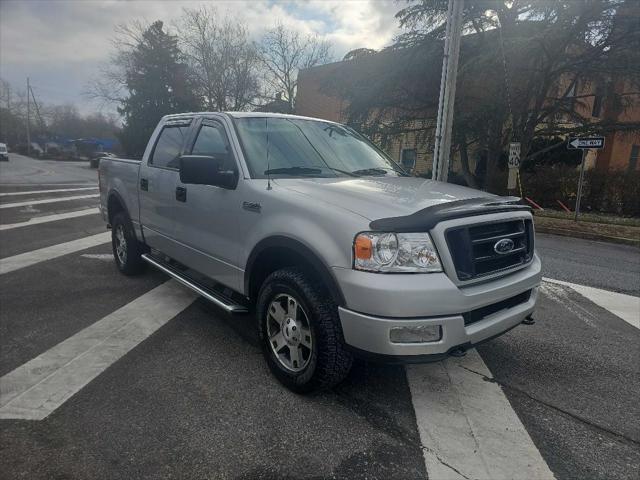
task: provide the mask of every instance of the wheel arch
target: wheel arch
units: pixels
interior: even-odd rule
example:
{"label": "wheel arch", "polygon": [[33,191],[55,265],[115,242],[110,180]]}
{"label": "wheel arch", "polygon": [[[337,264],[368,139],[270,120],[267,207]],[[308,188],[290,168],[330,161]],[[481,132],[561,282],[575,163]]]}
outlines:
{"label": "wheel arch", "polygon": [[130,216],[125,202],[121,195],[115,190],[111,190],[108,195],[107,200],[107,208],[108,222],[110,226],[116,213],[123,212],[130,220]]}
{"label": "wheel arch", "polygon": [[335,303],[340,306],[345,306],[345,299],[337,281],[329,268],[316,252],[308,246],[297,240],[284,236],[273,236],[261,240],[253,249],[247,260],[244,277],[244,286],[245,294],[254,301],[265,278],[274,271],[289,266],[301,266],[317,276],[326,287]]}

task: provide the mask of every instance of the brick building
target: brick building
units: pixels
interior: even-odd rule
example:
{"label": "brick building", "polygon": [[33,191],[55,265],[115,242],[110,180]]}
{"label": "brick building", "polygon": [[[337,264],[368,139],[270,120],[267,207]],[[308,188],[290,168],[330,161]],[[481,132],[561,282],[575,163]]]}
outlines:
{"label": "brick building", "polygon": [[[366,88],[371,79],[389,69],[394,55],[398,55],[398,51],[390,50],[299,71],[296,105],[296,114],[321,118],[343,123],[347,122],[347,100],[340,93],[339,85],[347,81],[357,88]],[[433,93],[433,107],[416,113],[416,119],[404,124],[401,132],[389,135],[382,146],[388,154],[402,165],[418,174],[431,172],[432,162],[434,119],[436,115],[437,93]],[[582,100],[576,103],[582,116],[595,122],[603,119],[640,124],[640,96],[635,93],[635,98],[627,98],[634,107],[624,108],[612,101],[613,93],[633,90],[624,80],[610,78],[605,82],[578,82],[571,93]],[[640,133],[620,130],[606,134],[606,149],[596,152],[592,150],[587,158],[587,167],[602,170],[640,170]],[[435,81],[439,84],[440,66],[435,62],[432,75],[425,80],[433,91]],[[452,159],[452,169],[460,172],[460,159],[455,155]],[[470,158],[471,166],[474,170],[477,155]],[[393,118],[387,118],[380,121],[393,125]],[[407,84],[415,83],[418,79],[406,79]],[[490,71],[484,81],[489,81],[490,75],[497,75]],[[378,138],[373,138],[377,143],[381,143]],[[477,88],[483,89],[480,83]]]}
{"label": "brick building", "polygon": [[[327,94],[334,79],[351,79],[355,84],[366,83],[370,75],[377,75],[386,68],[391,56],[397,53],[384,51],[351,60],[333,63],[301,70],[298,77],[298,87],[296,101],[296,114],[315,117],[344,123],[348,120],[346,110],[347,102],[339,93]],[[401,133],[389,135],[382,146],[389,155],[408,169],[420,174],[430,171],[432,166],[433,138],[431,132],[435,126],[432,119],[435,115],[435,110],[425,111],[408,125],[404,125]],[[379,139],[373,138],[378,143],[382,143]],[[389,124],[393,123],[393,119],[389,118]],[[339,88],[332,91],[338,92]]]}

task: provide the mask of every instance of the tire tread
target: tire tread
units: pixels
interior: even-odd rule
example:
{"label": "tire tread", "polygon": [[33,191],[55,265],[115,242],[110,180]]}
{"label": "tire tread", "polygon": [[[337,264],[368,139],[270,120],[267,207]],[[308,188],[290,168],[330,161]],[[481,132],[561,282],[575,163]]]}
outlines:
{"label": "tire tread", "polygon": [[[353,359],[344,342],[337,306],[325,286],[317,279],[306,273],[304,269],[297,267],[290,267],[273,272],[265,281],[258,296],[258,316],[261,336],[263,336],[262,327],[263,317],[266,312],[266,302],[271,298],[268,294],[271,285],[282,283],[302,293],[305,301],[311,310],[310,314],[315,325],[317,352],[318,357],[315,370],[310,380],[302,385],[286,380],[291,377],[275,374],[286,386],[300,393],[319,390],[327,390],[337,385],[347,376],[351,368]],[[264,340],[265,355],[270,355],[267,344]]]}

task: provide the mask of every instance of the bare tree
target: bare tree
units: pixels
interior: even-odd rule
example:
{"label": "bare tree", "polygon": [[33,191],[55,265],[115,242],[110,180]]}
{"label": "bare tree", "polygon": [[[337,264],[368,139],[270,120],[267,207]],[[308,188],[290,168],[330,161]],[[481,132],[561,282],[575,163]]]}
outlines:
{"label": "bare tree", "polygon": [[108,61],[101,67],[98,75],[90,80],[85,86],[83,93],[85,97],[99,102],[100,106],[121,104],[127,96],[127,72],[131,71],[133,51],[143,41],[143,33],[149,28],[150,23],[136,20],[126,24],[118,25],[115,29],[115,34],[111,41],[112,51]]}
{"label": "bare tree", "polygon": [[265,71],[265,81],[268,92],[273,96],[278,93],[282,94],[282,99],[289,103],[290,110],[294,112],[297,87],[298,70],[331,62],[331,47],[329,42],[315,35],[304,36],[300,32],[287,29],[281,22],[264,35],[260,45],[260,55]]}
{"label": "bare tree", "polygon": [[195,82],[208,108],[212,110],[243,110],[252,105],[259,92],[258,75],[259,60],[255,44],[249,40],[246,26],[230,17],[219,17],[215,9],[203,7],[199,9],[184,9],[183,14],[177,25],[180,35],[180,44],[195,77]]}

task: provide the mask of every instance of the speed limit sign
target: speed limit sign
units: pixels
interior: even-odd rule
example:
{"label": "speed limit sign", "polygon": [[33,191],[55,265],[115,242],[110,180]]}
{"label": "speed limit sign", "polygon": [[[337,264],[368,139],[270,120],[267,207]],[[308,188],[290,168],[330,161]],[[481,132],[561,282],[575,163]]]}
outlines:
{"label": "speed limit sign", "polygon": [[508,171],[508,175],[507,190],[514,190],[516,187],[517,178],[520,165],[520,158],[521,146],[520,142],[510,142],[508,164],[509,169]]}
{"label": "speed limit sign", "polygon": [[518,169],[520,166],[520,162],[521,142],[511,142],[510,145],[509,152],[508,167],[511,169]]}

